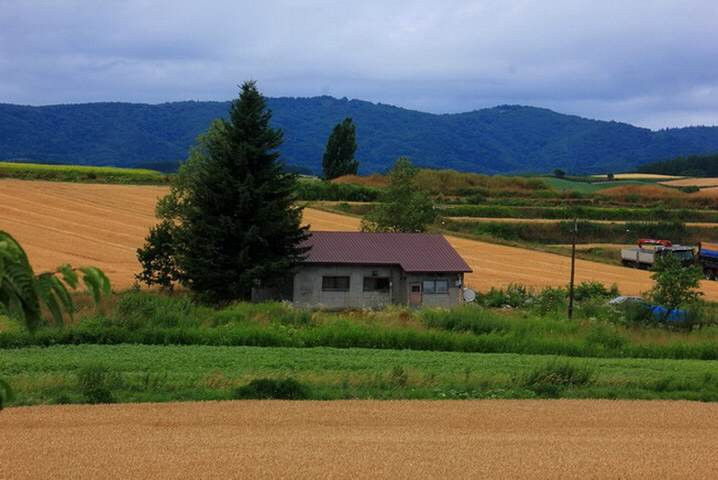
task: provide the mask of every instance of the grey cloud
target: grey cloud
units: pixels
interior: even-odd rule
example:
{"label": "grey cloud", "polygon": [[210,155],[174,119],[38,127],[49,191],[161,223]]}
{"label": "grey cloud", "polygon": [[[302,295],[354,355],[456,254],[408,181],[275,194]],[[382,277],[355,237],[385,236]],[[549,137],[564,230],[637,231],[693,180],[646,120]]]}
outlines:
{"label": "grey cloud", "polygon": [[531,104],[590,117],[631,122],[654,128],[698,123],[718,124],[718,37],[718,6],[714,0],[655,1],[518,0],[492,1],[267,1],[159,2],[132,0],[121,2],[71,1],[42,2],[0,1],[0,102],[39,104],[111,100],[157,102],[190,99],[228,99],[236,95],[236,84],[247,78],[257,79],[264,94],[294,96],[329,94],[386,103],[433,112],[459,112],[505,103]]}

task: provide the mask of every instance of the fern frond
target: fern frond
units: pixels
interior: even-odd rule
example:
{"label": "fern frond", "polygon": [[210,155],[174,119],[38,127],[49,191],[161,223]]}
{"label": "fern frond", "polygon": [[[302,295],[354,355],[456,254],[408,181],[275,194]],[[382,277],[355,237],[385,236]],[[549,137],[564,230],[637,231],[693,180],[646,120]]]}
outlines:
{"label": "fern frond", "polygon": [[78,282],[78,277],[76,273],[72,267],[67,264],[63,264],[57,268],[57,272],[62,276],[62,280],[73,290],[77,288]]}

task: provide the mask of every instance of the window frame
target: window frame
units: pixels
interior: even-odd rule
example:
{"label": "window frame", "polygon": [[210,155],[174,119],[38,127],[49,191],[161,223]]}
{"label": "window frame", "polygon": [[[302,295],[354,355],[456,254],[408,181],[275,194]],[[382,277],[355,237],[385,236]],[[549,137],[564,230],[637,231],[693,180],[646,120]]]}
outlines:
{"label": "window frame", "polygon": [[[349,292],[351,287],[351,276],[347,275],[322,275],[322,282],[321,291],[326,292]],[[331,279],[336,285],[337,279],[346,279],[346,288],[334,286],[327,286],[327,281]]]}
{"label": "window frame", "polygon": [[[449,294],[450,284],[448,279],[431,279],[427,280],[423,280],[421,284],[422,288],[422,294],[435,295],[445,295]],[[438,287],[439,283],[446,286],[444,291],[440,291]],[[426,286],[427,284],[431,284],[431,288],[427,289]]]}
{"label": "window frame", "polygon": [[[367,276],[363,276],[363,292],[368,293],[389,293],[391,289],[391,277]],[[367,289],[367,282],[368,280],[376,282],[376,280],[386,280],[386,288],[380,289]]]}

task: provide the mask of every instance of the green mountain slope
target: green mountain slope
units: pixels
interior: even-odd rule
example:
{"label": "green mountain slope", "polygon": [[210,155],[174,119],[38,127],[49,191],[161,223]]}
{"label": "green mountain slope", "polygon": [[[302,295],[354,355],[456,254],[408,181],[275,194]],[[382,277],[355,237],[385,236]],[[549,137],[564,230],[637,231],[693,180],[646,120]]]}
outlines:
{"label": "green mountain slope", "polygon": [[[332,127],[346,116],[351,116],[357,126],[358,156],[362,172],[383,171],[400,155],[409,155],[417,165],[488,173],[549,171],[559,167],[571,173],[597,173],[627,170],[643,163],[677,156],[718,152],[718,127],[694,127],[653,131],[622,123],[591,120],[534,107],[502,106],[465,113],[437,115],[356,100],[315,97],[311,98],[269,98],[268,103],[273,112],[273,123],[284,130],[283,160],[291,165],[318,172],[324,145]],[[226,115],[227,102],[176,102],[156,105],[121,103],[102,103],[35,107],[0,104],[0,158],[41,162],[127,166],[149,166],[166,170],[173,168],[179,159],[184,159],[196,136],[205,130],[211,120]]]}

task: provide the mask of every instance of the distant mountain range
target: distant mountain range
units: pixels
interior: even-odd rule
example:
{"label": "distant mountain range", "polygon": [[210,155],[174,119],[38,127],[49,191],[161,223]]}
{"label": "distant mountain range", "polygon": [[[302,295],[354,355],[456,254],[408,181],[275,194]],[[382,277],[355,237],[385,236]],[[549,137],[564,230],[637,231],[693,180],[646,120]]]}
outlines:
{"label": "distant mountain range", "polygon": [[[310,98],[267,98],[273,113],[273,125],[284,130],[284,142],[280,150],[285,164],[319,173],[325,143],[332,127],[346,116],[352,117],[357,127],[358,157],[361,172],[385,171],[400,155],[405,155],[421,166],[490,173],[545,172],[560,168],[570,173],[600,173],[629,170],[642,163],[680,156],[718,152],[718,127],[690,127],[653,131],[623,123],[592,120],[540,108],[520,106],[502,106],[457,114],[429,114],[382,104],[323,96]],[[0,159],[54,163],[152,167],[167,170],[185,158],[197,135],[206,130],[212,119],[225,116],[230,103],[185,101],[154,105],[127,103],[97,103],[44,106],[40,107],[0,104]]]}

